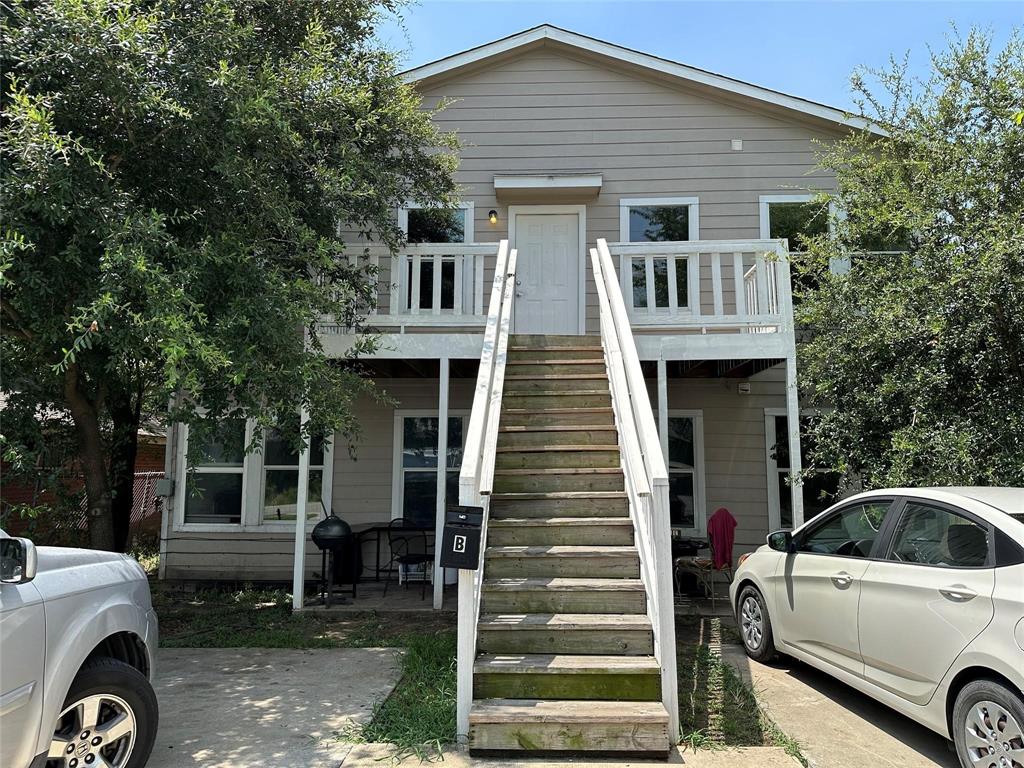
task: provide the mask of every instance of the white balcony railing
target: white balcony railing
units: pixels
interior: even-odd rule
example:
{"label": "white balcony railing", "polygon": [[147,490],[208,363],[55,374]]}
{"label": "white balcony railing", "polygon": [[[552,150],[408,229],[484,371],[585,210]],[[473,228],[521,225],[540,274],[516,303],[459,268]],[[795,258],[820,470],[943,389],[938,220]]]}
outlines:
{"label": "white balcony railing", "polygon": [[611,256],[618,257],[618,274],[625,307],[632,325],[639,330],[726,331],[767,333],[782,330],[791,316],[790,277],[785,240],[742,240],[738,241],[699,241],[616,243],[606,245]]}
{"label": "white balcony railing", "polygon": [[486,272],[493,268],[498,253],[499,243],[471,244],[419,244],[406,246],[388,259],[380,259],[389,264],[388,274],[380,274],[380,284],[390,289],[388,294],[379,296],[378,310],[369,321],[372,325],[483,326],[487,318],[483,293]]}

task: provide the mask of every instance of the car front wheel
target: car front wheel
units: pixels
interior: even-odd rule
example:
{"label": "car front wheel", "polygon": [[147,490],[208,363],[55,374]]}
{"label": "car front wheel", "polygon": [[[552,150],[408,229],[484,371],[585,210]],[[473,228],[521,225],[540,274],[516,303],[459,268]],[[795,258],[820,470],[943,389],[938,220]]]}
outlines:
{"label": "car front wheel", "polygon": [[756,661],[763,662],[772,661],[777,655],[774,645],[771,621],[762,595],[756,587],[746,586],[741,592],[738,602],[737,618],[745,650],[748,656]]}
{"label": "car front wheel", "polygon": [[46,768],[142,768],[147,762],[155,741],[158,719],[158,707],[156,697],[149,680],[135,668],[112,658],[100,658],[87,662],[75,678],[54,728]]}
{"label": "car front wheel", "polygon": [[966,685],[960,692],[955,702],[953,716],[953,735],[957,753],[961,764],[965,768],[1018,768],[1024,765],[1024,701],[1022,697],[1005,686],[993,680],[977,680]]}

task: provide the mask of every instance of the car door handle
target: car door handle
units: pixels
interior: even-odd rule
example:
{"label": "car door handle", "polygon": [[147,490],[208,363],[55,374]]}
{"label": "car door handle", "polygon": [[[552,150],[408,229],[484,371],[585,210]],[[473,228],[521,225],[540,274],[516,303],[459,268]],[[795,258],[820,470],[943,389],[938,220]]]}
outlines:
{"label": "car door handle", "polygon": [[939,589],[941,595],[954,602],[967,602],[977,596],[977,593],[963,586],[956,586]]}
{"label": "car door handle", "polygon": [[844,589],[850,586],[854,580],[853,576],[845,572],[841,572],[831,577],[831,580],[837,588]]}

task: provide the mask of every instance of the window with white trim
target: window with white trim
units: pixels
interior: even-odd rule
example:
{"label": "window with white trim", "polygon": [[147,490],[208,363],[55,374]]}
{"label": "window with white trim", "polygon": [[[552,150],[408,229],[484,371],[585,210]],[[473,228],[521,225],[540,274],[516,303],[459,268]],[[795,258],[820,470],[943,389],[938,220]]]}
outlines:
{"label": "window with white trim", "polygon": [[764,195],[759,198],[761,237],[765,239],[787,239],[790,251],[806,251],[805,237],[826,234],[829,230],[830,206],[823,203],[811,194],[795,194],[791,195]]}
{"label": "window with white trim", "polygon": [[[666,468],[669,476],[669,501],[670,521],[671,527],[695,532],[703,530],[706,525],[706,513],[704,496],[703,435],[703,416],[701,411],[682,411],[670,410],[668,418]],[[655,411],[655,420],[661,427]]]}
{"label": "window with white trim", "polygon": [[211,438],[198,442],[200,438],[194,433],[187,437],[181,449],[187,453],[189,449],[187,441],[192,440],[191,453],[195,457],[187,477],[183,478],[183,519],[186,524],[198,524],[241,525],[244,506],[246,422],[241,419],[233,419],[223,427],[225,434],[220,441]]}
{"label": "window with white trim", "polygon": [[[788,435],[788,419],[784,412],[780,413],[766,408],[766,439],[769,482],[769,510],[770,524],[773,529],[789,529],[793,528],[792,497],[789,476],[791,471]],[[800,487],[803,496],[804,520],[808,522],[840,499],[840,473],[821,470],[808,470],[808,459],[810,444],[807,427],[812,415],[806,412],[801,418],[801,447],[802,465],[806,473]]]}
{"label": "window with white trim", "polygon": [[[277,430],[271,430],[266,433],[262,459],[262,503],[260,511],[261,523],[295,522],[297,509],[299,472],[299,454],[289,440]],[[325,466],[330,464],[324,459],[328,452],[322,439],[314,438],[311,443],[309,454],[309,478],[306,516],[308,520],[317,520],[324,512],[326,504],[323,500],[323,485]]]}
{"label": "window with white trim", "polygon": [[[439,417],[435,414],[430,415],[397,414],[396,435],[400,441],[396,463],[397,481],[397,496],[394,506],[395,517],[403,517],[423,526],[432,526],[436,518]],[[446,503],[456,503],[458,496],[458,482],[463,454],[463,416],[448,416],[447,452],[445,460],[446,476]]]}
{"label": "window with white trim", "polygon": [[[691,283],[694,279],[688,257],[684,255],[653,255],[628,257],[623,267],[627,274],[626,292],[633,308],[651,311],[688,311],[691,300]],[[620,199],[620,239],[624,242],[678,242],[698,239],[699,204],[697,198]]]}
{"label": "window with white trim", "polygon": [[[413,283],[418,280],[418,311],[434,310],[435,280],[440,279],[440,311],[454,311],[456,304],[456,270],[461,267],[465,273],[462,283],[462,306],[472,306],[472,261],[453,254],[440,257],[437,261],[426,257],[417,261],[409,259],[405,267],[404,311],[413,310],[414,296]],[[399,226],[406,235],[409,245],[472,243],[473,239],[473,226],[474,204],[468,201],[450,209],[438,208],[428,208],[411,205],[399,210]],[[441,272],[439,276],[434,275],[436,268]]]}

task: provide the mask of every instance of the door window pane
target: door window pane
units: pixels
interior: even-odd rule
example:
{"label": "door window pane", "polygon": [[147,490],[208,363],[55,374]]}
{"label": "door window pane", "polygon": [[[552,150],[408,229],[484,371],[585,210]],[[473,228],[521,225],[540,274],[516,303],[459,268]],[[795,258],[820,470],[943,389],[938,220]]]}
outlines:
{"label": "door window pane", "polygon": [[885,517],[890,504],[886,502],[872,502],[848,507],[832,515],[821,525],[815,528],[798,542],[798,551],[856,557],[868,557]]}
{"label": "door window pane", "polygon": [[669,469],[683,468],[692,470],[695,466],[694,459],[694,426],[693,419],[688,417],[670,417],[668,421],[668,441]]}
{"label": "door window pane", "polygon": [[666,206],[629,207],[629,242],[685,241],[689,240],[689,205],[668,205]]}
{"label": "door window pane", "polygon": [[988,560],[989,546],[989,535],[987,529],[962,516],[942,508],[909,501],[894,534],[890,558],[902,562],[953,567],[983,567]]}
{"label": "door window pane", "polygon": [[689,416],[670,416],[668,420],[668,460],[670,521],[671,525],[686,528],[696,528],[696,511],[695,476],[696,472],[695,419]]}
{"label": "door window pane", "polygon": [[408,210],[408,226],[407,239],[409,243],[460,243],[465,242],[465,235],[466,209],[435,209],[413,208]]}

